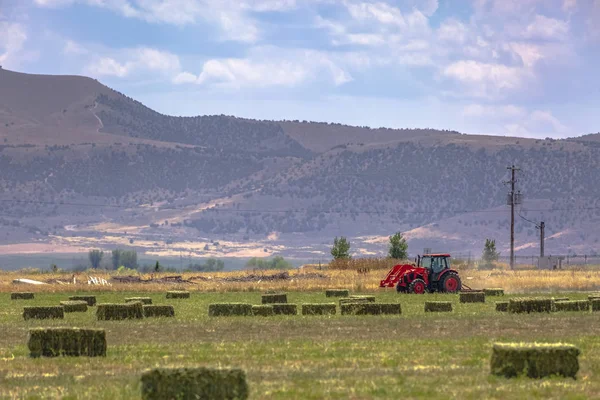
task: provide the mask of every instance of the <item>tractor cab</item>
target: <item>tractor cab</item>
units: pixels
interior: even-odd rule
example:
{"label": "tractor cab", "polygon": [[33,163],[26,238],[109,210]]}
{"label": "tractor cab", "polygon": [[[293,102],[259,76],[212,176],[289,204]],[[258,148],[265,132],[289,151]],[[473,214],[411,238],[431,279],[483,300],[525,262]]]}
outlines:
{"label": "tractor cab", "polygon": [[426,254],[422,256],[418,256],[417,261],[417,266],[424,269],[428,270],[429,275],[431,281],[437,282],[444,271],[451,268],[450,263],[450,254]]}
{"label": "tractor cab", "polygon": [[414,264],[401,264],[394,266],[380,283],[380,287],[396,287],[397,291],[407,293],[444,292],[448,292],[453,293],[461,290],[461,281],[457,271],[451,269],[450,260],[450,254],[427,254],[417,257]]}

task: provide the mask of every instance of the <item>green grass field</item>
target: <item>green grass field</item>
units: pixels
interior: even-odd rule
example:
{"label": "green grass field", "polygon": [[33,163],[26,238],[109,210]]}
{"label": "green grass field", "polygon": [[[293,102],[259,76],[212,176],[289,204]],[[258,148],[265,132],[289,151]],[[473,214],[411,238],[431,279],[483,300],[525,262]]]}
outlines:
{"label": "green grass field", "polygon": [[[505,300],[511,297],[488,298],[486,304],[459,304],[457,295],[401,295],[389,292],[375,292],[378,302],[401,302],[403,310],[402,316],[340,316],[318,316],[239,317],[211,318],[207,316],[208,303],[216,302],[243,302],[260,303],[260,293],[193,293],[190,300],[167,300],[163,294],[117,293],[96,294],[99,302],[123,302],[126,297],[151,296],[155,304],[174,304],[176,318],[132,321],[96,321],[94,306],[86,313],[68,313],[62,321],[23,321],[22,310],[24,305],[56,305],[71,294],[36,294],[36,300],[10,300],[10,294],[0,294],[0,398],[126,399],[140,399],[140,374],[147,368],[163,366],[207,366],[240,367],[246,370],[252,399],[324,399],[422,398],[499,399],[534,398],[581,399],[600,398],[600,313],[567,312],[538,315],[513,315],[495,312],[494,301]],[[489,374],[491,344],[497,341],[567,342],[577,345],[582,351],[578,379],[550,378],[539,380],[497,378]],[[26,345],[29,328],[39,326],[68,326],[104,328],[107,333],[108,353],[106,358],[76,358],[30,359]],[[453,313],[423,313],[423,303],[427,300],[453,301]],[[328,302],[323,293],[288,293],[289,303]],[[575,299],[587,299],[587,293],[560,295]]]}

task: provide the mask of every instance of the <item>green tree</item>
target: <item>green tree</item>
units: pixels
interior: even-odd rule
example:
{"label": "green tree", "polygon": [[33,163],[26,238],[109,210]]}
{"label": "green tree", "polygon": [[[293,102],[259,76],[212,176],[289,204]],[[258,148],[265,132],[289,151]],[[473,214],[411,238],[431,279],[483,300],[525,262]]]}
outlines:
{"label": "green tree", "polygon": [[389,245],[388,256],[393,259],[408,259],[408,244],[406,240],[403,236],[401,232],[398,232],[388,238],[390,242]]}
{"label": "green tree", "polygon": [[336,259],[347,259],[351,258],[349,252],[351,247],[350,242],[343,236],[339,238],[337,237],[334,238],[334,242],[333,246],[331,250],[331,255]]}
{"label": "green tree", "polygon": [[104,252],[100,250],[90,250],[88,254],[89,261],[92,266],[92,268],[96,269],[99,267],[104,255]]}
{"label": "green tree", "polygon": [[277,256],[271,259],[267,259],[255,257],[249,260],[246,264],[246,268],[261,269],[267,270],[272,269],[280,269],[278,270],[292,269],[293,265],[282,257],[281,256]]}
{"label": "green tree", "polygon": [[160,261],[156,261],[156,263],[154,269],[155,272],[160,272],[162,268],[159,262]]}
{"label": "green tree", "polygon": [[128,250],[116,249],[112,251],[112,264],[114,269],[118,269],[121,266],[131,269],[137,269],[138,264],[137,263],[137,252],[134,250]]}
{"label": "green tree", "polygon": [[482,256],[482,260],[484,265],[489,266],[498,260],[500,254],[497,252],[495,240],[490,239],[486,239]]}
{"label": "green tree", "polygon": [[224,261],[213,258],[209,258],[202,264],[190,264],[188,268],[190,271],[207,272],[215,272],[222,271],[225,265]]}

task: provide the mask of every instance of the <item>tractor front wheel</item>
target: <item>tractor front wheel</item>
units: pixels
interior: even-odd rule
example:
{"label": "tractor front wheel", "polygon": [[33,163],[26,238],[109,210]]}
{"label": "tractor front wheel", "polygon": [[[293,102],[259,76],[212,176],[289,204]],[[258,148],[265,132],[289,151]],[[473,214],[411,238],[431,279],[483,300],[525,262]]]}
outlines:
{"label": "tractor front wheel", "polygon": [[427,287],[425,281],[421,279],[415,279],[409,284],[408,289],[409,294],[410,293],[419,294],[424,294],[426,291]]}
{"label": "tractor front wheel", "polygon": [[457,273],[452,272],[448,272],[444,277],[441,283],[440,291],[442,292],[453,293],[457,292],[461,290],[461,282],[460,278]]}

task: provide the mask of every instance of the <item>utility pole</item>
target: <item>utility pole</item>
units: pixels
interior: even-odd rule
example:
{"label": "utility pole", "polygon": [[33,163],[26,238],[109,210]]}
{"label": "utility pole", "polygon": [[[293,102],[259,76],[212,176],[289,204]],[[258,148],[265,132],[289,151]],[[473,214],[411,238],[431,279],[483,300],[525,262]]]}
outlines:
{"label": "utility pole", "polygon": [[512,271],[515,263],[514,252],[514,236],[515,214],[515,205],[520,204],[520,193],[516,194],[515,187],[516,181],[515,172],[521,170],[513,165],[506,168],[511,170],[511,180],[508,182],[511,186],[511,190],[508,197],[508,204],[511,208],[510,241],[510,265]]}
{"label": "utility pole", "polygon": [[543,258],[544,256],[544,252],[545,232],[545,222],[542,221],[540,224],[540,258]]}

